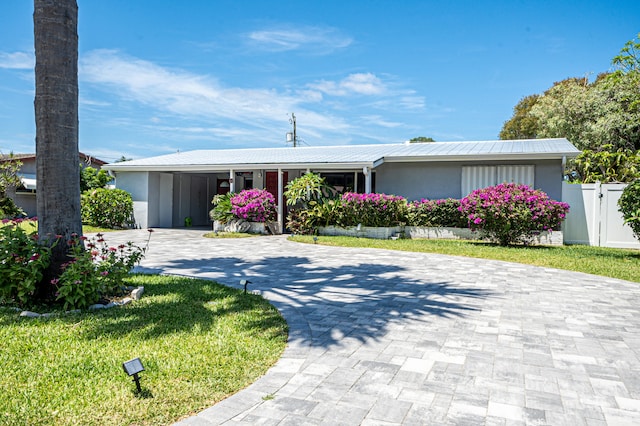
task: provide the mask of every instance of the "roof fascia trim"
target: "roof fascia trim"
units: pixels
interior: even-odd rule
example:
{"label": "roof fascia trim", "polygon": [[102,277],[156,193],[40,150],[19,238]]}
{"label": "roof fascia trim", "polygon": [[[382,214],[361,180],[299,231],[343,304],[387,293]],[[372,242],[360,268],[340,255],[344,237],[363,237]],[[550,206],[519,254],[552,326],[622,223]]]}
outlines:
{"label": "roof fascia trim", "polygon": [[562,160],[563,157],[570,158],[578,157],[579,152],[567,152],[565,153],[541,153],[495,154],[461,155],[433,156],[405,156],[385,157],[385,162],[390,163],[425,162],[443,162],[479,160],[487,161],[518,160]]}
{"label": "roof fascia trim", "polygon": [[266,170],[289,169],[298,169],[302,170],[309,169],[347,169],[351,168],[356,169],[361,169],[364,167],[374,167],[374,162],[369,161],[365,162],[329,163],[306,163],[252,164],[238,163],[236,164],[214,165],[134,165],[129,166],[113,164],[102,166],[106,170],[117,172],[151,172],[155,171],[160,172],[223,172],[231,170]]}

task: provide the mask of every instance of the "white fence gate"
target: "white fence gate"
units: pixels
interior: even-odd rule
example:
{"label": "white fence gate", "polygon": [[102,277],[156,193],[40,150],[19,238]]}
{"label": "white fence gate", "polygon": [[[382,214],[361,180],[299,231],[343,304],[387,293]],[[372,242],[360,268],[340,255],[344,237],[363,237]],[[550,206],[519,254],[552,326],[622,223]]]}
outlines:
{"label": "white fence gate", "polygon": [[640,249],[640,243],[634,236],[630,227],[624,223],[622,215],[618,210],[617,203],[626,185],[622,184],[573,184],[563,183],[562,192],[562,200],[570,205],[570,210],[563,225],[564,243],[569,244],[583,244],[597,246],[624,248],[635,248]]}

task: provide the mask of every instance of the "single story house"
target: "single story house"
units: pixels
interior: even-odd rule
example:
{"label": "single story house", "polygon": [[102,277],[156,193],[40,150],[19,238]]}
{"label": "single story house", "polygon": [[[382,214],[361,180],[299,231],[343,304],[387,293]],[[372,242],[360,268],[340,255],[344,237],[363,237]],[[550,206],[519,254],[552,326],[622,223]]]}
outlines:
{"label": "single story house", "polygon": [[[36,216],[37,207],[36,154],[32,153],[19,153],[17,154],[4,154],[0,155],[0,162],[15,161],[20,161],[22,164],[19,173],[22,183],[20,187],[16,188],[14,193],[8,194],[14,201],[17,206],[21,208],[30,217]],[[107,163],[90,155],[80,152],[78,160],[82,167],[90,167],[99,169]]]}
{"label": "single story house", "polygon": [[184,225],[186,216],[190,218],[194,226],[206,226],[210,224],[208,213],[213,195],[251,188],[266,188],[278,199],[278,215],[281,226],[286,217],[286,209],[282,194],[288,182],[308,172],[319,173],[338,189],[364,193],[375,192],[398,195],[411,200],[448,198],[462,198],[475,189],[505,182],[519,182],[543,190],[553,199],[561,200],[564,165],[567,159],[577,156],[580,152],[566,138],[550,139],[415,143],[337,146],[207,150],[189,151],[105,165],[103,168],[116,175],[116,187],[131,192],[134,202],[135,223],[140,227],[178,227]]}

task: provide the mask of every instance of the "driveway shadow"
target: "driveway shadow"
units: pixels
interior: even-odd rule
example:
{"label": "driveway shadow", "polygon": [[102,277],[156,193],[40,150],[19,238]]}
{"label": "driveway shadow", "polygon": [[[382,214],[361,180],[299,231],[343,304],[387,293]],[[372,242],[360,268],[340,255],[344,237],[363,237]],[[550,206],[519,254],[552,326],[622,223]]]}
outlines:
{"label": "driveway shadow", "polygon": [[347,337],[363,342],[372,339],[376,340],[386,334],[389,329],[400,324],[415,322],[423,323],[435,318],[460,318],[471,312],[478,310],[482,299],[492,296],[490,291],[438,280],[433,280],[425,276],[412,276],[411,272],[400,266],[371,263],[350,264],[332,267],[315,264],[312,259],[302,256],[277,256],[251,261],[237,257],[211,257],[193,259],[176,259],[164,262],[161,268],[138,268],[139,272],[156,273],[177,273],[211,279],[230,286],[239,287],[239,279],[251,280],[250,288],[263,294],[283,312],[293,309],[308,323],[309,332],[297,333],[295,328],[303,325],[291,323],[291,317],[285,313],[291,329],[290,340],[312,346],[327,347],[340,344]]}

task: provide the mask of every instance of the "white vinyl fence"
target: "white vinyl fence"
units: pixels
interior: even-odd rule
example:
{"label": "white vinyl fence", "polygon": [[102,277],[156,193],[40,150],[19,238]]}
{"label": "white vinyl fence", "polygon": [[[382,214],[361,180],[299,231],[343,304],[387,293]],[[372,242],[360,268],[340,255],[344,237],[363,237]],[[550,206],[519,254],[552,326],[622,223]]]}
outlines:
{"label": "white vinyl fence", "polygon": [[583,244],[597,246],[623,248],[633,248],[640,249],[640,243],[634,236],[630,227],[624,223],[622,215],[618,210],[617,203],[626,185],[622,184],[573,184],[563,183],[562,192],[562,200],[570,205],[570,210],[563,225],[564,244]]}

